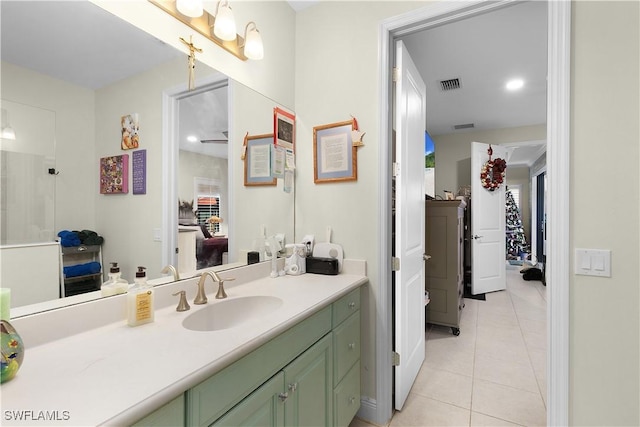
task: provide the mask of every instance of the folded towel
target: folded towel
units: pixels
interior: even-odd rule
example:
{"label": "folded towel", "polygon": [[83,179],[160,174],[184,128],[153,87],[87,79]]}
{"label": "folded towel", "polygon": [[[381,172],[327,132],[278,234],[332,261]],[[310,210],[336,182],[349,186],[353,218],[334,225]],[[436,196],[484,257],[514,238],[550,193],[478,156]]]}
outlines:
{"label": "folded towel", "polygon": [[76,232],[65,230],[58,232],[58,237],[60,237],[60,242],[62,246],[67,247],[78,246],[82,243]]}
{"label": "folded towel", "polygon": [[89,263],[67,266],[63,267],[63,272],[66,278],[88,275],[99,273],[101,270],[101,266],[99,262],[89,262]]}
{"label": "folded towel", "polygon": [[95,231],[89,230],[83,230],[81,231],[76,231],[77,234],[82,244],[87,245],[102,245],[103,241],[103,237],[99,236]]}

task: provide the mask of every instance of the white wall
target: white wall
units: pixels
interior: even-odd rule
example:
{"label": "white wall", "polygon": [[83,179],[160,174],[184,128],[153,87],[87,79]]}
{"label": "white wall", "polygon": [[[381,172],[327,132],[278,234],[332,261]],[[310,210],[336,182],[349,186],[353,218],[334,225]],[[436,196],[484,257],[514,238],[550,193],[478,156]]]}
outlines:
{"label": "white wall", "polygon": [[[246,23],[254,20],[263,38],[265,56],[261,61],[242,61],[224,50],[149,2],[132,0],[117,1],[107,0],[89,0],[94,3],[182,51],[187,52],[185,46],[180,42],[179,37],[187,37],[193,35],[193,43],[204,51],[197,55],[197,59],[235,80],[292,109],[294,105],[294,54],[295,12],[285,1],[238,1],[233,3],[233,10],[238,31],[243,36]],[[204,1],[205,9],[214,15],[218,1]]]}
{"label": "white wall", "polygon": [[[572,192],[565,196],[571,198],[572,247],[612,248],[613,252],[613,277],[606,279],[577,276],[571,277],[570,371],[571,381],[569,396],[572,425],[639,425],[639,300],[638,285],[639,233],[638,118],[640,114],[638,106],[638,2],[573,2],[572,129]],[[380,2],[325,2],[298,13],[296,39],[296,111],[298,115],[299,169],[296,200],[296,233],[313,233],[322,237],[325,224],[334,226],[334,240],[344,245],[346,257],[367,259],[371,284],[365,299],[370,311],[363,313],[363,324],[369,327],[363,338],[363,395],[375,399],[375,292],[378,287],[376,243],[380,226],[377,214],[379,199],[377,195],[378,177],[378,107],[378,56],[377,25],[381,20],[424,5],[420,3]],[[357,117],[362,130],[368,132],[358,154],[358,182],[314,186],[311,151],[313,126],[349,119],[350,113]],[[436,183],[440,193],[446,185],[456,185],[456,177],[450,176],[448,184]],[[544,139],[538,136],[524,137],[520,140]],[[625,85],[611,85],[622,80]]]}
{"label": "white wall", "polygon": [[[443,190],[457,192],[460,187],[471,185],[470,171],[471,145],[472,141],[494,144],[538,140],[546,140],[546,125],[536,125],[523,127],[499,129],[484,131],[476,131],[432,136],[435,145],[436,159],[436,195],[444,196]],[[509,167],[506,174],[509,175]],[[445,165],[445,167],[438,166]]]}
{"label": "white wall", "polygon": [[[378,268],[379,204],[391,202],[379,199],[378,146],[381,137],[378,133],[379,110],[378,101],[378,26],[383,19],[423,6],[423,2],[322,2],[298,13],[296,35],[296,107],[297,121],[296,236],[315,233],[316,241],[325,241],[325,226],[333,227],[332,241],[343,245],[345,258],[366,259],[370,283],[364,295],[362,318],[363,331],[362,352],[362,395],[376,399],[376,381],[375,330],[377,290],[379,286]],[[359,148],[357,156],[358,181],[335,183],[314,184],[313,163],[313,127],[351,119],[351,115],[356,116],[361,131],[365,131],[364,146]]]}
{"label": "white wall", "polygon": [[55,153],[49,152],[43,153],[56,159],[53,165],[61,174],[49,177],[55,181],[54,237],[58,231],[65,229],[74,230],[95,229],[95,211],[93,203],[87,203],[87,195],[92,194],[95,182],[86,178],[90,176],[97,176],[96,165],[88,161],[77,162],[77,159],[94,159],[95,147],[93,130],[95,125],[94,104],[94,92],[3,61],[2,65],[2,86],[1,90],[3,99],[50,111],[55,115]]}
{"label": "white wall", "polygon": [[[106,266],[109,262],[119,262],[123,278],[133,282],[136,266],[146,266],[148,278],[159,277],[162,266],[162,242],[153,241],[154,229],[161,229],[163,216],[162,193],[162,136],[162,92],[185,82],[184,61],[178,58],[149,71],[97,90],[95,97],[95,152],[91,176],[96,176],[91,193],[96,207],[96,230],[104,235],[103,258]],[[121,133],[120,118],[124,115],[137,113],[139,117],[139,150],[146,149],[146,195],[133,195],[131,182],[128,194],[100,194],[97,176],[98,161],[101,157],[128,154],[130,167],[133,150],[122,151],[120,147]],[[196,78],[204,78],[214,71],[200,66]]]}
{"label": "white wall", "polygon": [[[279,178],[276,186],[244,186],[244,163],[241,159],[243,140],[235,140],[231,146],[232,150],[230,157],[233,179],[233,195],[235,199],[233,216],[235,225],[233,242],[238,261],[246,262],[246,252],[255,249],[252,242],[260,236],[261,229],[264,225],[268,236],[278,233],[285,233],[285,243],[294,243],[294,192],[285,193],[283,187],[283,180]],[[247,132],[251,136],[267,134],[273,135],[273,108],[283,106],[267,98],[259,95],[254,91],[241,84],[230,82],[230,98],[234,101],[231,109],[232,135],[244,136]]]}
{"label": "white wall", "polygon": [[640,128],[639,87],[640,39],[640,2],[585,2],[573,2],[571,152],[571,192],[566,195],[571,200],[571,248],[599,248],[612,250],[612,278],[572,276],[570,280],[570,419],[572,425],[639,425],[639,372],[640,366],[639,343],[639,223],[639,152]]}

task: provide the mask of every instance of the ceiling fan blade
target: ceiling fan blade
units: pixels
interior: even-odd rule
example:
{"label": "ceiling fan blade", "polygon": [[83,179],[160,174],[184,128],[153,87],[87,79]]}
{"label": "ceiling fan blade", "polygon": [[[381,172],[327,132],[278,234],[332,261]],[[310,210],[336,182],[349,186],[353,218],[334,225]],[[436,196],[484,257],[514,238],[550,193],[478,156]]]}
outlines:
{"label": "ceiling fan blade", "polygon": [[228,140],[224,139],[204,139],[200,141],[200,142],[204,144],[207,143],[214,143],[227,144],[228,142]]}

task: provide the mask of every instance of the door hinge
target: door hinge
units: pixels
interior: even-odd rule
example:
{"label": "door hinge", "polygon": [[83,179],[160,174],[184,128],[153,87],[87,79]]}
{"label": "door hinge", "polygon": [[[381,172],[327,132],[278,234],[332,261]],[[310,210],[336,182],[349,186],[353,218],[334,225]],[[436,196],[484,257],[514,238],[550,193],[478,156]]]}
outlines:
{"label": "door hinge", "polygon": [[394,67],[392,71],[392,80],[393,82],[397,82],[399,79],[400,70],[398,67]]}
{"label": "door hinge", "polygon": [[400,357],[399,353],[395,352],[392,352],[392,366],[399,366],[400,364]]}
{"label": "door hinge", "polygon": [[399,163],[395,162],[393,162],[392,167],[392,173],[393,177],[397,177],[398,176],[400,171],[400,167]]}
{"label": "door hinge", "polygon": [[392,271],[399,271],[400,269],[400,258],[396,257],[392,257]]}

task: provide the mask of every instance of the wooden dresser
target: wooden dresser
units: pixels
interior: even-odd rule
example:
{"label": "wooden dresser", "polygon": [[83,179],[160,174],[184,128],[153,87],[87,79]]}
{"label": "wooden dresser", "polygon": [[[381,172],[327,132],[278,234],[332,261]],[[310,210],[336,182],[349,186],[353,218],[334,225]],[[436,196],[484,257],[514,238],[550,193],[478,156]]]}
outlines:
{"label": "wooden dresser", "polygon": [[458,200],[449,201],[439,200],[427,200],[426,205],[426,218],[425,235],[426,254],[432,257],[426,263],[425,288],[429,293],[430,301],[426,310],[426,322],[450,327],[454,335],[460,335],[460,320],[461,312],[464,307],[464,248],[463,244],[464,234],[464,212],[466,204]]}

